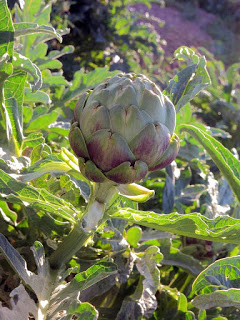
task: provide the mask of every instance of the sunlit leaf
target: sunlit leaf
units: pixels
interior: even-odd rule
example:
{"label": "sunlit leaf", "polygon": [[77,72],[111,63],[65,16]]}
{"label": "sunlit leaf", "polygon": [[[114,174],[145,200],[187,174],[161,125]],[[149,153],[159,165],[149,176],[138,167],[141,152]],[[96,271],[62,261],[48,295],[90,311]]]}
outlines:
{"label": "sunlit leaf", "polygon": [[209,219],[199,213],[194,213],[181,215],[177,213],[165,214],[158,214],[153,212],[136,210],[128,208],[122,208],[118,209],[111,209],[109,217],[127,220],[129,222],[156,229],[190,237],[195,238],[236,244],[240,243],[240,220],[232,218],[228,216],[220,216],[213,219]]}

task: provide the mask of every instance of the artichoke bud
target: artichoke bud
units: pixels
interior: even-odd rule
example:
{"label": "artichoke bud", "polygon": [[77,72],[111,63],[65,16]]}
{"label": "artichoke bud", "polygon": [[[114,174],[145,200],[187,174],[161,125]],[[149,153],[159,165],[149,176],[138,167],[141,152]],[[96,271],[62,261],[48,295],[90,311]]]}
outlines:
{"label": "artichoke bud", "polygon": [[129,184],[141,180],[150,171],[159,170],[170,164],[178,154],[179,146],[179,139],[174,133],[176,118],[175,108],[171,102],[151,80],[140,74],[126,74],[120,73],[99,84],[94,90],[83,93],[75,106],[73,123],[69,135],[69,142],[74,152],[79,159],[79,166],[82,174],[92,181],[102,183],[110,180],[117,184]]}

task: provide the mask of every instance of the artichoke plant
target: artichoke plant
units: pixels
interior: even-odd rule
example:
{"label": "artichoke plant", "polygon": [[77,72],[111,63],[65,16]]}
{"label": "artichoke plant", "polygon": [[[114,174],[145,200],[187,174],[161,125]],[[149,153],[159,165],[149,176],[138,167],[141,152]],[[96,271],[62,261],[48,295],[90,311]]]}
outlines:
{"label": "artichoke plant", "polygon": [[111,181],[117,184],[129,184],[140,180],[150,171],[162,169],[171,163],[177,155],[179,148],[179,139],[174,133],[176,119],[175,108],[171,102],[159,89],[153,82],[143,75],[129,74],[120,73],[104,81],[93,90],[82,94],[75,108],[73,121],[69,136],[70,145],[78,158],[81,172],[90,180],[99,183]]}

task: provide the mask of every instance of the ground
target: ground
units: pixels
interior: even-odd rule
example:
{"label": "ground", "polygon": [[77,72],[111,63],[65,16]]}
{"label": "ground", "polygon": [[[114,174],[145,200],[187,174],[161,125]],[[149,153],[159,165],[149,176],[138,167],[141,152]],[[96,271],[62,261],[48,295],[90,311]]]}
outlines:
{"label": "ground", "polygon": [[173,8],[168,8],[170,7],[163,8],[158,4],[153,3],[150,9],[141,3],[134,6],[135,10],[140,11],[145,14],[146,17],[152,17],[160,19],[165,22],[164,26],[160,27],[157,22],[152,21],[152,22],[147,19],[150,24],[154,26],[157,31],[160,35],[162,39],[166,40],[166,47],[164,45],[165,55],[172,57],[175,50],[180,46],[198,47],[203,46],[218,56],[221,60],[227,60],[227,64],[236,62],[234,52],[239,52],[237,49],[240,43],[239,35],[237,35],[227,28],[223,21],[215,15],[196,7],[192,7],[184,6],[184,9],[180,10]]}

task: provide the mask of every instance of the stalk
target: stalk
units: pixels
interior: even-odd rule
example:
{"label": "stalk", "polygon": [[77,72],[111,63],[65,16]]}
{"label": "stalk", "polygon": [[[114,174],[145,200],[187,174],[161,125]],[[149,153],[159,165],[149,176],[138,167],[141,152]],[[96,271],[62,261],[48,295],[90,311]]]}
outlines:
{"label": "stalk", "polygon": [[113,183],[109,182],[110,183],[96,183],[90,197],[88,205],[82,219],[77,221],[74,226],[72,230],[66,237],[63,241],[51,256],[49,260],[51,267],[55,269],[60,267],[62,264],[66,264],[72,257],[75,254],[82,248],[84,244],[106,218],[105,213],[111,200],[117,191]]}

